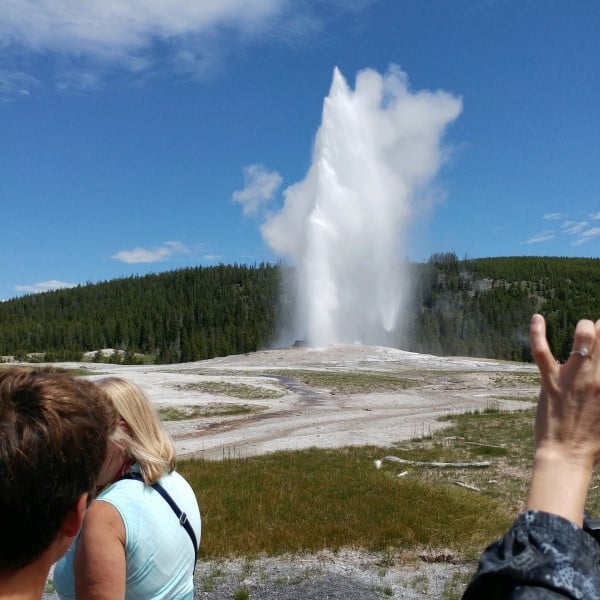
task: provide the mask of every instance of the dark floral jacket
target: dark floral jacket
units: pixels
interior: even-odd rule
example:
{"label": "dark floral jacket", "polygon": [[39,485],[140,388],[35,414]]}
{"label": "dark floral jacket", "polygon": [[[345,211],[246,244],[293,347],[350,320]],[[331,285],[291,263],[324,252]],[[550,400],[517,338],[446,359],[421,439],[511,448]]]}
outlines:
{"label": "dark floral jacket", "polygon": [[518,516],[505,536],[488,547],[480,557],[478,571],[463,595],[463,600],[483,599],[488,600],[510,599],[519,600],[561,599],[600,600],[600,547],[586,521],[583,529],[571,522],[556,515],[537,511],[527,511]]}

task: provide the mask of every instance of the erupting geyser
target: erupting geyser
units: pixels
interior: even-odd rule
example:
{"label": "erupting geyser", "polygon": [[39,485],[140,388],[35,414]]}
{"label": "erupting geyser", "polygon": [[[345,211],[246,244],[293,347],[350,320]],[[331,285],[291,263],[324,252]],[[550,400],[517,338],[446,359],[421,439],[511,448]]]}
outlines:
{"label": "erupting geyser", "polygon": [[390,332],[400,330],[399,320],[407,287],[402,271],[403,233],[419,200],[426,197],[426,187],[439,168],[442,156],[441,141],[445,129],[461,112],[461,100],[445,92],[409,91],[406,74],[393,65],[384,76],[368,68],[358,73],[354,92],[336,67],[329,95],[324,102],[321,126],[316,135],[312,164],[305,179],[285,189],[283,208],[262,226],[263,237],[279,255],[291,257],[294,266],[297,307],[296,335],[312,345],[325,345],[355,342],[388,345]]}

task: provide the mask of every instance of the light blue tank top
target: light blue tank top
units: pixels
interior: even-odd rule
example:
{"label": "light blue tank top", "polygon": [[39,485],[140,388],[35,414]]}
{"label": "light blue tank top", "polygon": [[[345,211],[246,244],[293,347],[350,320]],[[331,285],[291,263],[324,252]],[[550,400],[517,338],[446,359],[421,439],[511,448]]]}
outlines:
{"label": "light blue tank top", "polygon": [[[152,488],[138,481],[125,479],[116,482],[98,496],[97,501],[109,502],[117,509],[123,520],[126,536],[126,600],[194,600],[193,573],[195,561],[195,553],[190,536],[180,524],[174,512],[162,496]],[[185,479],[175,471],[158,480],[182,511],[186,513],[199,543],[201,530],[201,518],[194,492]],[[54,586],[61,600],[75,600],[73,561],[76,543],[75,541],[65,556],[54,567]]]}

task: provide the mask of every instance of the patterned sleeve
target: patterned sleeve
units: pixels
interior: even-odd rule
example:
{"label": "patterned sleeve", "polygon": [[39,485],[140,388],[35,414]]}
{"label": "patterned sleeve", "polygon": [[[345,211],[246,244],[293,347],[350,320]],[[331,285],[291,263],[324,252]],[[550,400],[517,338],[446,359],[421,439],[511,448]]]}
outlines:
{"label": "patterned sleeve", "polygon": [[527,511],[518,516],[505,536],[488,547],[480,557],[478,571],[463,595],[463,600],[485,599],[490,600],[511,599],[515,600],[572,599],[600,600],[600,547],[593,537],[575,524],[556,515],[537,511]]}

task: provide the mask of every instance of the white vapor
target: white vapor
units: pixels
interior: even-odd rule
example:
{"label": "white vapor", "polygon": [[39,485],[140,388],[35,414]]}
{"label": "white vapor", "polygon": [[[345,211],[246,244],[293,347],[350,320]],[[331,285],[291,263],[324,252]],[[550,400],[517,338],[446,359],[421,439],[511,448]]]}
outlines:
{"label": "white vapor", "polygon": [[275,194],[281,185],[282,181],[282,177],[276,171],[268,172],[261,164],[253,164],[244,168],[244,173],[245,187],[240,191],[233,192],[233,200],[242,205],[244,215],[255,215],[272,200]]}
{"label": "white vapor", "polygon": [[77,286],[77,284],[55,280],[50,280],[46,281],[40,282],[34,284],[26,285],[17,285],[14,287],[15,291],[31,293],[40,293],[44,292],[70,288]]}
{"label": "white vapor", "polygon": [[393,64],[383,76],[370,68],[359,71],[353,91],[338,69],[334,70],[332,85],[323,107],[322,122],[315,139],[312,163],[304,179],[284,190],[284,204],[281,210],[266,220],[261,229],[263,237],[275,252],[292,259],[297,274],[296,291],[299,302],[297,334],[316,345],[359,341],[363,343],[386,343],[385,335],[397,327],[406,288],[400,280],[403,234],[411,216],[427,199],[427,186],[438,170],[444,158],[441,142],[445,129],[461,113],[461,100],[445,92],[410,91],[406,74]]}
{"label": "white vapor", "polygon": [[149,249],[140,247],[135,248],[131,250],[122,250],[111,256],[111,258],[127,263],[150,263],[163,261],[168,259],[177,254],[186,254],[191,251],[184,245],[176,241],[169,241],[158,247]]}

